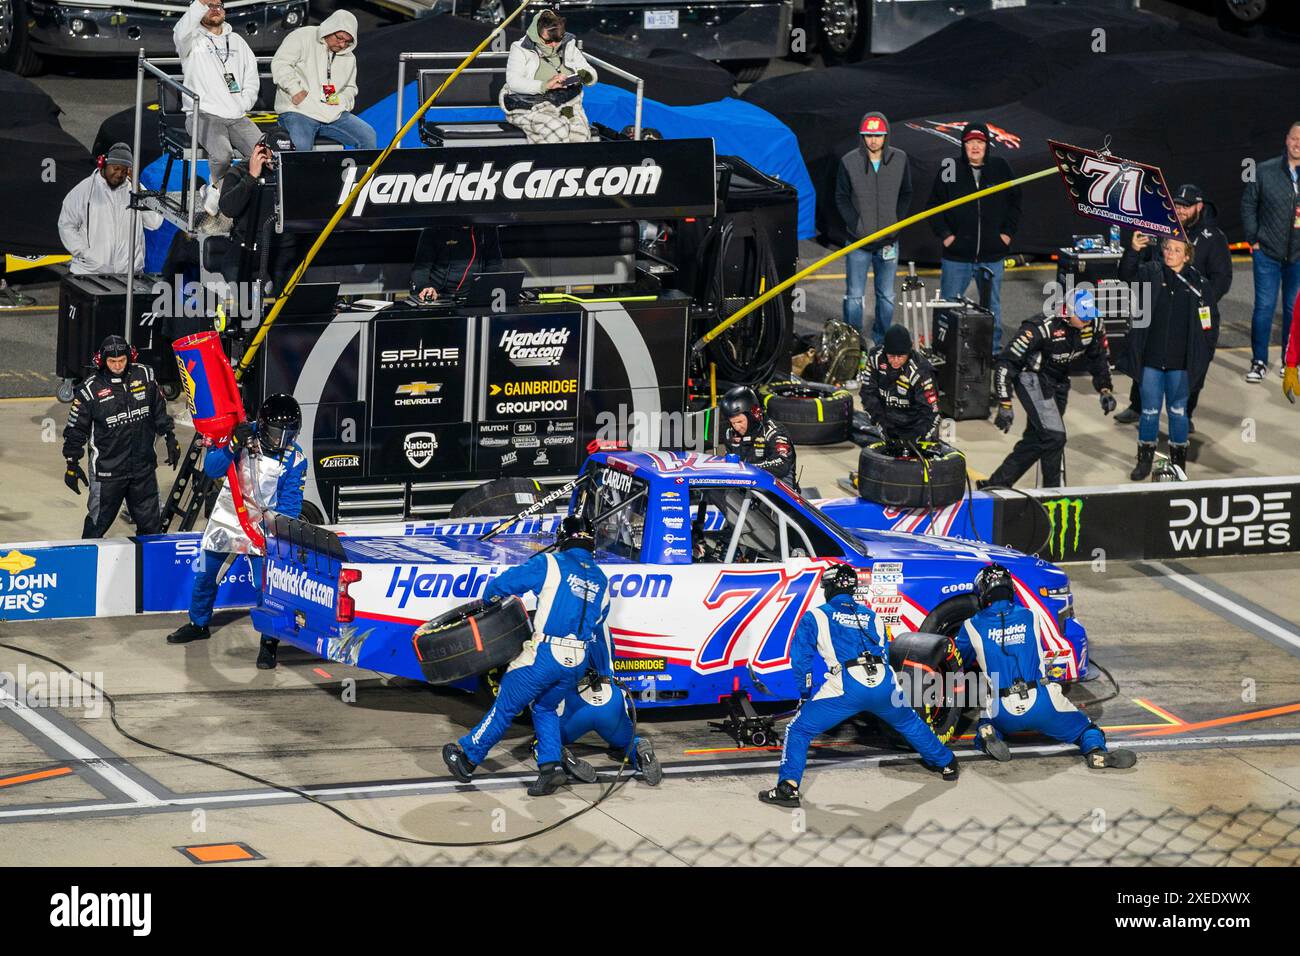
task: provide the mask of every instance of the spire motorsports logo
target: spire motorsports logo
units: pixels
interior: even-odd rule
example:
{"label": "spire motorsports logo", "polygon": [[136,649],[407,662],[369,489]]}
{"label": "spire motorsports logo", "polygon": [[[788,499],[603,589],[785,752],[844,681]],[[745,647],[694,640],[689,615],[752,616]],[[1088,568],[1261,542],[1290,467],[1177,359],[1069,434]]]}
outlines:
{"label": "spire motorsports logo", "polygon": [[1082,520],[1084,501],[1078,498],[1059,498],[1043,502],[1043,508],[1047,514],[1050,526],[1047,547],[1049,557],[1063,559],[1078,552],[1082,527]]}

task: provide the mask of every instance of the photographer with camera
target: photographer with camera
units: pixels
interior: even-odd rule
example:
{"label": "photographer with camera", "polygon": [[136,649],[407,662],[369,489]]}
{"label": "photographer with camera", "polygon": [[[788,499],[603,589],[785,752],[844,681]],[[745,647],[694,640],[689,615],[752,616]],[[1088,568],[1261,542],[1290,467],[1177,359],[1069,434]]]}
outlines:
{"label": "photographer with camera", "polygon": [[[221,260],[221,274],[231,286],[254,281],[258,284],[258,295],[282,288],[295,262],[293,239],[288,235],[278,235],[274,232],[276,192],[274,173],[276,167],[275,156],[263,138],[254,148],[247,163],[233,167],[223,180],[220,197],[220,212],[232,220],[229,244]],[[268,279],[272,282],[269,290],[264,286]]]}
{"label": "photographer with camera", "polygon": [[552,10],[542,10],[534,17],[524,37],[511,45],[507,65],[506,82],[501,94],[501,104],[509,122],[523,130],[529,142],[535,144],[577,142],[588,142],[592,139],[590,125],[582,106],[583,88],[596,83],[596,72],[584,56],[573,35],[565,33],[565,20]]}

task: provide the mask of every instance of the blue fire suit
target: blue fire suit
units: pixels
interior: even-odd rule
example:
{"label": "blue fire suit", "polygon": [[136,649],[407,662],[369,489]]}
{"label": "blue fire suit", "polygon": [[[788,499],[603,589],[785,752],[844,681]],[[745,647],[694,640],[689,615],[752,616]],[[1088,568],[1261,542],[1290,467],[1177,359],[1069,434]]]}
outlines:
{"label": "blue fire suit", "polygon": [[561,762],[561,721],[557,710],[585,673],[590,655],[598,667],[607,654],[606,620],[609,608],[608,580],[588,550],[572,548],[553,554],[540,554],[494,578],[484,590],[484,600],[497,600],[512,594],[535,593],[539,602],[533,619],[534,635],[507,668],[494,706],[459,743],[470,763],[479,764],[525,706],[531,706],[537,742],[536,755],[539,766]]}
{"label": "blue fire suit", "polygon": [[566,696],[559,709],[562,743],[567,746],[593,730],[611,747],[621,751],[629,758],[631,767],[637,770],[636,745],[639,738],[635,734],[631,713],[633,705],[624,689],[612,681],[612,648],[608,641],[608,629],[605,628],[605,640],[598,639],[593,645],[592,664],[597,675],[603,679],[597,687],[574,688]]}
{"label": "blue fire suit", "polygon": [[[842,593],[819,607],[810,609],[798,622],[791,649],[791,669],[801,685],[807,686],[814,666],[825,669],[827,677],[810,701],[805,702],[787,727],[778,779],[800,783],[805,768],[808,750],[813,737],[862,712],[869,712],[896,729],[931,767],[945,767],[956,758],[905,701],[890,663],[883,631],[873,611]],[[881,658],[873,676],[862,663],[851,663],[866,653]]]}
{"label": "blue fire suit", "polygon": [[[1046,679],[1042,643],[1033,614],[1028,608],[1010,601],[1000,601],[970,617],[954,640],[963,660],[977,659],[986,680],[988,693],[985,707],[977,725],[976,747],[983,750],[978,730],[990,724],[998,738],[1011,733],[1039,733],[1059,741],[1077,744],[1083,753],[1106,749],[1104,732],[1069,701],[1058,682]],[[1026,687],[1024,694],[1010,690],[1016,680],[1024,680]]]}

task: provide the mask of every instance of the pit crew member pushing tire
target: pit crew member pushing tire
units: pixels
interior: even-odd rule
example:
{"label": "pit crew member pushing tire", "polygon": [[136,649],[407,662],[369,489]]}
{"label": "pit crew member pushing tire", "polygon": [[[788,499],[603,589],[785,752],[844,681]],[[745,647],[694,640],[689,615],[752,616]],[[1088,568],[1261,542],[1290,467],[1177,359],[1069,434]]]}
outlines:
{"label": "pit crew member pushing tire", "polygon": [[493,579],[484,590],[484,601],[497,601],[513,594],[536,593],[538,602],[534,618],[534,635],[506,668],[494,706],[468,734],[444,746],[442,756],[453,776],[469,783],[472,773],[526,705],[531,708],[536,736],[537,780],[527,789],[530,796],[552,795],[567,779],[562,764],[560,705],[576,687],[590,658],[598,671],[608,668],[608,639],[604,634],[609,607],[608,579],[593,558],[594,541],[590,525],[579,515],[570,515],[562,521],[557,537],[558,553],[540,553]]}
{"label": "pit crew member pushing tire", "polygon": [[[291,518],[300,517],[307,462],[295,439],[301,427],[301,414],[297,401],[287,394],[268,395],[258,413],[256,425],[246,422],[236,426],[228,446],[208,448],[203,465],[205,474],[214,481],[225,475],[232,461],[237,462],[244,479],[240,484],[245,490],[245,503],[252,522],[260,522],[263,511],[273,510]],[[210,637],[209,627],[218,586],[225,566],[245,555],[260,599],[264,556],[245,534],[236,513],[228,482],[220,491],[204,535],[193,582],[189,621],[165,638],[169,644],[184,644]],[[262,637],[256,665],[259,669],[275,668],[278,640]]]}
{"label": "pit crew member pushing tire", "polygon": [[858,580],[855,568],[839,564],[825,572],[822,582],[826,603],[805,613],[797,626],[791,648],[791,667],[796,679],[810,688],[813,666],[819,657],[828,670],[826,678],[811,700],[806,700],[786,729],[777,785],[758,794],[763,802],[791,808],[800,807],[800,785],[809,747],[815,736],[860,713],[869,712],[896,729],[920,755],[926,767],[940,773],[945,781],[955,781],[960,774],[954,755],[904,701],[895,674],[888,661],[888,652],[883,632],[873,611],[853,598]]}
{"label": "pit crew member pushing tire", "polygon": [[1046,678],[1041,638],[1032,611],[1016,602],[1012,577],[1004,566],[990,563],[975,576],[975,591],[981,610],[971,617],[955,637],[956,647],[963,660],[976,659],[986,680],[987,702],[976,728],[975,746],[1000,762],[1010,761],[1012,755],[1003,738],[1006,734],[1036,732],[1059,741],[1078,745],[1088,767],[1098,769],[1133,767],[1137,757],[1128,749],[1107,750],[1104,732],[1066,698],[1060,684]]}
{"label": "pit crew member pushing tire", "polygon": [[735,454],[741,461],[768,472],[776,477],[796,486],[795,475],[796,456],[795,447],[784,426],[764,415],[762,406],[754,389],[744,386],[736,386],[725,393],[719,403],[720,416],[728,423],[723,436],[726,454]]}

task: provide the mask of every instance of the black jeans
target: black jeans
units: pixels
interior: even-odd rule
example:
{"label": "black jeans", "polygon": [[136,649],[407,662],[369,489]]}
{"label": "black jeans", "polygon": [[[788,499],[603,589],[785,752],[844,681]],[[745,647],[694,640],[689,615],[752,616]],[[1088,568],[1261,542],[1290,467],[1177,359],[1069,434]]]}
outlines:
{"label": "black jeans", "polygon": [[83,528],[83,539],[102,538],[114,522],[125,501],[135,526],[136,535],[157,534],[161,532],[161,519],[159,503],[159,489],[154,471],[150,471],[136,477],[101,481],[98,498],[92,494],[89,503],[89,509]]}
{"label": "black jeans", "polygon": [[1036,461],[1041,463],[1043,487],[1058,487],[1061,483],[1061,471],[1066,438],[1063,420],[1067,405],[1070,386],[1068,381],[1058,384],[1034,372],[1022,372],[1016,379],[1014,387],[1026,414],[1026,425],[1023,435],[1011,452],[989,479],[990,485],[1011,487]]}

